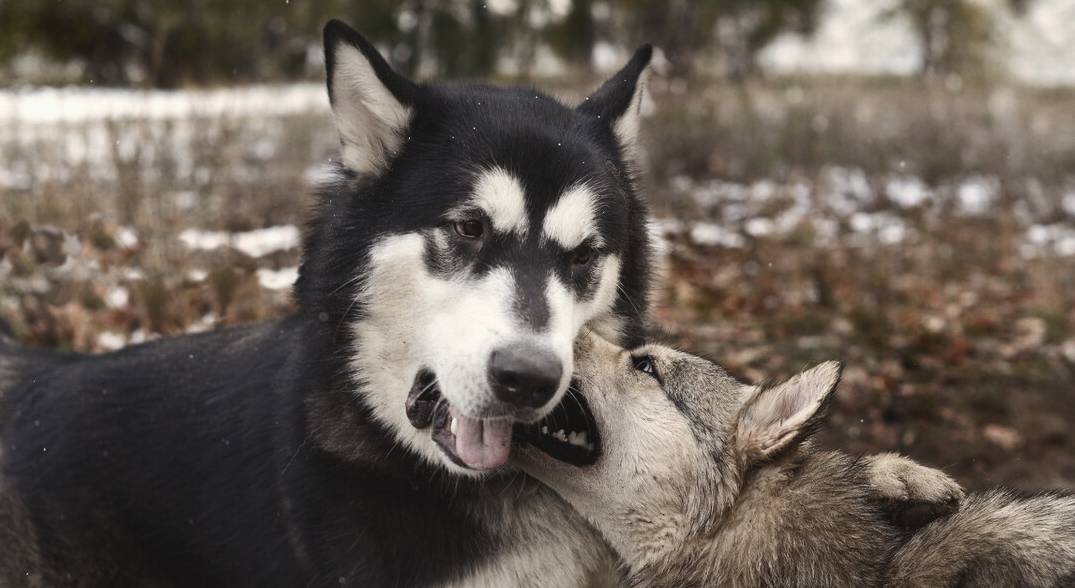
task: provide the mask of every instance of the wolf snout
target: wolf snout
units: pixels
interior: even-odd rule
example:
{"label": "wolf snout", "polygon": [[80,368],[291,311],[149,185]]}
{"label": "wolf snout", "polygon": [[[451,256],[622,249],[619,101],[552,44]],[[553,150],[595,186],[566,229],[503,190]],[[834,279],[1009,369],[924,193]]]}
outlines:
{"label": "wolf snout", "polygon": [[563,366],[559,358],[550,350],[542,346],[528,343],[515,343],[493,350],[489,360],[489,383],[496,397],[503,402],[518,406],[537,408],[546,404],[555,394],[559,386],[563,372]]}

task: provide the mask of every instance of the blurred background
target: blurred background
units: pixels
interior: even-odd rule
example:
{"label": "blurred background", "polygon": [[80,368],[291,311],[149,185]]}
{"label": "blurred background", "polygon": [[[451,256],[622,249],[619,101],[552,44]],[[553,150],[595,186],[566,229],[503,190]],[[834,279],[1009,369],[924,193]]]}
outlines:
{"label": "blurred background", "polygon": [[971,488],[1000,483],[1026,488],[1075,486],[1075,185],[1075,6],[1071,0],[388,0],[0,0],[0,316],[29,344],[97,353],[158,337],[278,316],[293,308],[288,290],[297,273],[299,235],[315,183],[337,146],[324,93],[319,29],[330,16],[344,19],[374,40],[397,68],[421,79],[449,77],[536,85],[570,101],[586,95],[642,41],[661,47],[644,114],[644,186],[652,205],[664,268],[656,317],[679,345],[714,357],[745,378],[787,376],[812,361],[835,358],[846,361],[845,382],[825,441],[854,452],[897,450],[954,473]]}

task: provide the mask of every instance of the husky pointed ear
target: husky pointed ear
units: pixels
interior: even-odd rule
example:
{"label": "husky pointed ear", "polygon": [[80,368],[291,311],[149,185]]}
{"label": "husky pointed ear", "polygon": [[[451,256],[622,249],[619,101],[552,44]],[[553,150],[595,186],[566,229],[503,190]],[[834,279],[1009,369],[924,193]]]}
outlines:
{"label": "husky pointed ear", "polygon": [[821,423],[841,376],[842,366],[839,362],[831,361],[816,366],[778,385],[759,388],[747,402],[739,414],[737,430],[737,448],[742,461],[746,465],[773,458],[783,451],[794,447],[809,438]]}
{"label": "husky pointed ear", "polygon": [[597,118],[610,125],[627,160],[636,160],[636,148],[640,124],[641,108],[653,50],[652,46],[647,44],[640,47],[626,65],[579,105],[578,111]]}
{"label": "husky pointed ear", "polygon": [[414,83],[395,72],[369,41],[347,25],[337,20],[331,20],[325,25],[323,33],[328,93],[334,117],[342,145],[342,160],[347,167],[360,174],[374,173],[383,170],[402,145],[411,116],[417,87]]}

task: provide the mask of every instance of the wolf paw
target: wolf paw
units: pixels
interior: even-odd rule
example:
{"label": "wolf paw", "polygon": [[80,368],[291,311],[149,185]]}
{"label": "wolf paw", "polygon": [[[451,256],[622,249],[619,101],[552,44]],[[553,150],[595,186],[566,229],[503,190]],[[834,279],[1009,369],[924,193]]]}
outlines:
{"label": "wolf paw", "polygon": [[965,493],[958,483],[942,471],[922,465],[910,459],[889,453],[872,456],[868,468],[869,481],[877,498],[883,501],[890,516],[900,526],[913,529],[921,527],[937,518],[957,511]]}

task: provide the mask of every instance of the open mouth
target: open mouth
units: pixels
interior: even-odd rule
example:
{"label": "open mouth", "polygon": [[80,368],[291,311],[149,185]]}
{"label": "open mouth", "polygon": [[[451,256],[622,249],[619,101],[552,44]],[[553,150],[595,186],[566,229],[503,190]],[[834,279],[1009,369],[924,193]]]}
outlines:
{"label": "open mouth", "polygon": [[432,438],[455,464],[475,470],[486,470],[498,467],[507,461],[512,440],[526,443],[556,459],[572,465],[583,466],[595,463],[600,454],[600,441],[592,412],[573,382],[559,404],[543,419],[533,424],[513,423],[509,418],[479,419],[468,417],[455,410],[441,393],[433,373],[422,369],[417,375],[406,402],[406,413],[412,425],[419,429],[432,427]]}
{"label": "open mouth", "polygon": [[573,381],[559,404],[543,419],[533,424],[516,424],[514,428],[515,440],[527,443],[553,458],[575,466],[585,466],[594,464],[600,455],[600,439],[591,409]]}
{"label": "open mouth", "polygon": [[490,470],[506,464],[510,453],[513,420],[505,417],[484,419],[473,418],[463,414],[451,405],[441,392],[433,374],[427,370],[422,370],[417,374],[406,402],[406,413],[412,425],[419,429],[432,427],[432,438],[455,464],[475,470]]}

